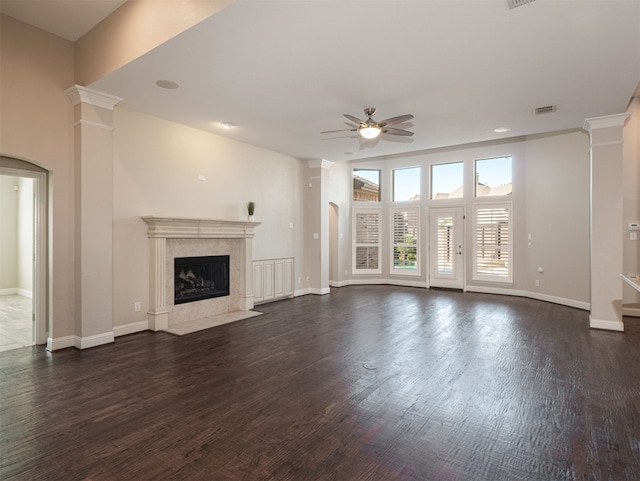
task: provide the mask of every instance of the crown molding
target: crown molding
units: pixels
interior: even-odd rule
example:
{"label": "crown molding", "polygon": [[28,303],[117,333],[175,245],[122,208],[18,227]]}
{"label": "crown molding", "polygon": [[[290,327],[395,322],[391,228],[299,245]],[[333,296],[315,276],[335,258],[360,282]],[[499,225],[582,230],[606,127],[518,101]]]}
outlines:
{"label": "crown molding", "polygon": [[624,113],[620,114],[617,114],[591,118],[589,118],[584,120],[583,128],[590,132],[597,129],[607,128],[614,127],[623,127],[625,122],[630,115],[629,113]]}
{"label": "crown molding", "polygon": [[84,103],[111,110],[120,102],[124,99],[117,97],[84,87],[76,84],[65,90],[65,92],[71,100],[74,106],[80,103]]}
{"label": "crown molding", "polygon": [[322,159],[320,160],[312,160],[308,161],[308,164],[310,168],[321,168],[330,169],[333,165],[335,163],[327,160]]}

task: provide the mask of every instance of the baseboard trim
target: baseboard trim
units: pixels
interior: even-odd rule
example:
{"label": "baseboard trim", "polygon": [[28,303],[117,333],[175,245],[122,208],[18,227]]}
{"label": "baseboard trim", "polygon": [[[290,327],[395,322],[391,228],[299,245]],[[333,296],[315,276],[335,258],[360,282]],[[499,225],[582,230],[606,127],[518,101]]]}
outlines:
{"label": "baseboard trim", "polygon": [[74,340],[76,336],[66,336],[58,338],[48,338],[46,348],[49,351],[53,351],[67,348],[74,347],[75,343]]}
{"label": "baseboard trim", "polygon": [[115,339],[113,331],[87,337],[71,336],[66,336],[59,338],[47,338],[47,350],[53,351],[70,347],[74,347],[78,349],[86,349],[109,343],[113,343]]}
{"label": "baseboard trim", "polygon": [[349,285],[350,281],[346,280],[344,281],[330,281],[329,283],[330,287],[334,287],[338,288],[342,287],[347,286]]}
{"label": "baseboard trim", "polygon": [[591,307],[590,303],[586,302],[563,298],[529,291],[524,291],[524,296],[530,298],[544,301],[576,308],[589,311]]}
{"label": "baseboard trim", "polygon": [[310,293],[309,290],[310,289],[299,289],[294,292],[294,297],[297,297],[306,295]]}
{"label": "baseboard trim", "polygon": [[640,317],[640,308],[636,307],[625,307],[623,304],[622,312],[623,316],[636,317]]}
{"label": "baseboard trim", "polygon": [[327,288],[311,288],[307,289],[308,293],[310,294],[321,295],[325,295],[330,293],[330,287],[325,287]]}
{"label": "baseboard trim", "polygon": [[149,330],[149,324],[148,320],[113,327],[113,333],[115,337],[131,334],[144,331]]}
{"label": "baseboard trim", "polygon": [[608,330],[613,331],[624,332],[624,324],[622,321],[594,319],[591,315],[589,318],[589,327],[593,329],[597,329]]}
{"label": "baseboard trim", "polygon": [[33,294],[32,291],[27,290],[18,288],[17,290],[17,294],[24,297],[32,299],[33,298]]}
{"label": "baseboard trim", "polygon": [[18,294],[18,289],[16,288],[8,288],[6,289],[0,289],[0,295],[14,295]]}
{"label": "baseboard trim", "polygon": [[428,288],[427,283],[423,281],[419,281],[400,279],[393,279],[387,278],[385,279],[352,279],[348,281],[346,285],[392,285],[396,286],[407,287]]}

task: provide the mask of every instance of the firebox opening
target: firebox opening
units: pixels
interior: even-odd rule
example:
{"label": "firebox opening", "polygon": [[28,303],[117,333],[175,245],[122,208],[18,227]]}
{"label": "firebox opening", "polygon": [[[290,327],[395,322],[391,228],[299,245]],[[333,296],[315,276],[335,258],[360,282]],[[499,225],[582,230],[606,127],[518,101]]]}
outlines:
{"label": "firebox opening", "polygon": [[217,256],[174,258],[174,304],[179,304],[229,295],[229,255],[221,255]]}

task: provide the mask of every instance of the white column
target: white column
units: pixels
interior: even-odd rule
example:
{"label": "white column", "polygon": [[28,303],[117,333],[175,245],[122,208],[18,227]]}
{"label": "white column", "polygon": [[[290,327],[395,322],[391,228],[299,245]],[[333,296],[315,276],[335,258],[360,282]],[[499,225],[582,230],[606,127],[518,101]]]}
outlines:
{"label": "white column", "polygon": [[113,210],[113,109],[121,99],[75,85],[65,91],[74,104],[74,123],[75,227],[74,245],[75,257],[75,327],[74,346],[81,349],[113,342],[113,249],[112,240]]}
{"label": "white column", "polygon": [[309,264],[309,271],[311,275],[311,281],[309,292],[316,294],[326,294],[330,293],[329,280],[329,205],[328,194],[329,170],[334,163],[326,160],[313,160],[308,163],[310,171],[308,182],[309,189],[307,215],[308,228],[305,229],[306,234],[311,237],[304,245],[309,248],[305,256]]}
{"label": "white column", "polygon": [[623,267],[622,251],[624,226],[623,219],[623,126],[629,114],[619,114],[609,116],[586,119],[583,127],[590,133],[591,221],[590,231],[591,249],[590,259],[591,303],[590,328],[624,331],[622,316],[622,282],[620,278]]}

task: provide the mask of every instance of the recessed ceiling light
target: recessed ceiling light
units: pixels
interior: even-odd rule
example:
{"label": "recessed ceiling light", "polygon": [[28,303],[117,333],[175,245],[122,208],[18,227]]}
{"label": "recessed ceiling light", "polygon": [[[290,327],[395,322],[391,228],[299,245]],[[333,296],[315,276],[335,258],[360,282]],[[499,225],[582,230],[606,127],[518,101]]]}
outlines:
{"label": "recessed ceiling light", "polygon": [[510,131],[511,129],[507,127],[501,127],[494,129],[494,132],[499,133],[504,133]]}
{"label": "recessed ceiling light", "polygon": [[219,125],[223,128],[229,130],[233,128],[234,126],[235,125],[229,122],[220,122]]}
{"label": "recessed ceiling light", "polygon": [[167,80],[156,80],[156,85],[162,88],[167,89],[175,89],[179,88],[179,84],[173,81]]}

